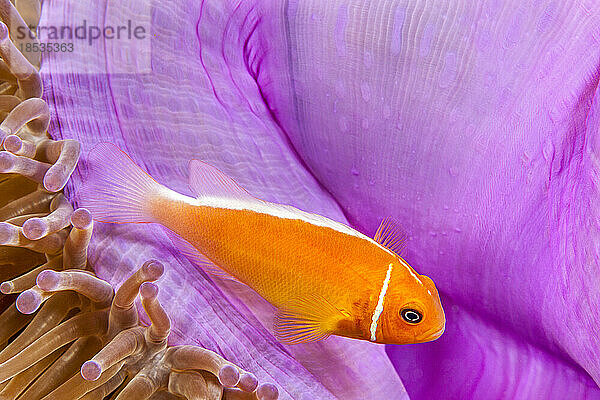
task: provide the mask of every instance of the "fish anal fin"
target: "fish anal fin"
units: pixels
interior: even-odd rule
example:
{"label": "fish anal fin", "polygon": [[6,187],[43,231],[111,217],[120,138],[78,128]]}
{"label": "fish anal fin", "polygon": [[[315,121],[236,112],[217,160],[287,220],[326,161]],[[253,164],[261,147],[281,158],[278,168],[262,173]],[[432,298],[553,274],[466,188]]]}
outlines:
{"label": "fish anal fin", "polygon": [[236,199],[250,201],[259,201],[243,188],[237,184],[234,180],[220,170],[213,166],[198,160],[191,160],[188,165],[189,169],[189,186],[193,193],[199,198],[206,197]]}
{"label": "fish anal fin", "polygon": [[302,298],[297,298],[287,304],[286,306],[279,309],[275,317],[275,336],[281,342],[285,344],[296,344],[314,342],[326,338],[337,331],[338,324],[342,321],[348,318],[348,314],[341,311],[320,295],[310,295]]}
{"label": "fish anal fin", "polygon": [[242,283],[234,277],[216,265],[186,240],[176,233],[165,227],[164,230],[176,249],[187,258],[189,259],[191,263],[199,267],[212,277],[222,279],[230,280],[235,282]]}
{"label": "fish anal fin", "polygon": [[405,247],[406,238],[407,236],[400,223],[392,218],[387,217],[382,221],[375,234],[373,239],[378,243],[400,256]]}

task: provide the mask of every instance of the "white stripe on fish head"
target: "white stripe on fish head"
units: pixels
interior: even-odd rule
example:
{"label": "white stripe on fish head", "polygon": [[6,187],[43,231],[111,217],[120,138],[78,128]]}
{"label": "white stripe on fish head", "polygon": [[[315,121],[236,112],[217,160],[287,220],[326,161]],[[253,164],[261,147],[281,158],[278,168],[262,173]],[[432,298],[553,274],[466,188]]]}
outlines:
{"label": "white stripe on fish head", "polygon": [[390,263],[379,295],[378,302],[372,316],[372,320],[370,328],[370,341],[376,341],[376,332],[379,319],[383,310],[384,301],[387,291],[391,277],[392,270],[394,265]]}
{"label": "white stripe on fish head", "polygon": [[403,265],[409,272],[414,279],[422,286],[424,286],[423,282],[421,280],[413,271],[413,270],[403,258],[399,257],[398,257],[400,261]]}

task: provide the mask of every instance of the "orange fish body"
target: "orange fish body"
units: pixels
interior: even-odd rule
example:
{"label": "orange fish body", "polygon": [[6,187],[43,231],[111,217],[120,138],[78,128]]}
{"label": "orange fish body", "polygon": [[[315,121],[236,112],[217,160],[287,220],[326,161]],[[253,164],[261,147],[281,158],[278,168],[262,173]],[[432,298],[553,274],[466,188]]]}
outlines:
{"label": "orange fish body", "polygon": [[[332,334],[382,343],[414,343],[437,339],[444,330],[445,318],[435,286],[428,277],[417,274],[396,252],[401,244],[401,237],[391,219],[383,222],[374,240],[341,223],[288,206],[263,201],[253,197],[218,169],[197,161],[190,162],[190,187],[199,197],[193,198],[181,195],[157,183],[134,164],[127,155],[111,145],[101,144],[91,152],[90,159],[105,162],[100,167],[101,185],[87,188],[82,199],[83,205],[91,209],[95,219],[107,222],[156,222],[169,229],[175,245],[194,262],[212,272],[220,270],[250,287],[278,309],[275,330],[279,340],[288,343],[299,343],[322,339]],[[118,171],[106,164],[120,165]],[[123,170],[129,172],[123,183]]]}

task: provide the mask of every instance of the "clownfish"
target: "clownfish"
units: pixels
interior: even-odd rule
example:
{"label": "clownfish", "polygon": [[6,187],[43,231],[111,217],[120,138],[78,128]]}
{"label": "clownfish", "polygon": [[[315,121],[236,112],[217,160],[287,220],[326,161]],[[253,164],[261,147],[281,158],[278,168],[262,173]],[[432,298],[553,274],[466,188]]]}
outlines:
{"label": "clownfish", "polygon": [[277,309],[274,326],[275,336],[283,343],[292,344],[316,341],[334,335],[388,344],[407,344],[436,340],[445,330],[445,316],[436,287],[429,277],[418,274],[400,255],[404,238],[396,223],[390,219],[384,219],[373,239],[342,223],[286,205],[268,202],[254,197],[217,168],[193,159],[189,165],[189,185],[196,198],[180,194],[160,184],[135,164],[128,155],[112,144],[101,143],[90,152],[88,164],[93,172],[80,193],[80,205],[89,209],[96,221],[114,223],[158,223],[165,227],[174,246],[191,261],[211,274],[228,277],[249,286]]}

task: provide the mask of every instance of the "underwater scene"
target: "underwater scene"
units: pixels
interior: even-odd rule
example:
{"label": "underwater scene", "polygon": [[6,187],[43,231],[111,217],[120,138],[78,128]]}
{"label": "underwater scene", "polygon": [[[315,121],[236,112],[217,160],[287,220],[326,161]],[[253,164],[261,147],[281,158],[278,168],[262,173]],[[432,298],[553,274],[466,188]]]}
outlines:
{"label": "underwater scene", "polygon": [[137,0],[0,0],[0,400],[310,400],[509,400],[600,399],[600,4],[599,0]]}

